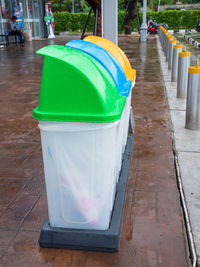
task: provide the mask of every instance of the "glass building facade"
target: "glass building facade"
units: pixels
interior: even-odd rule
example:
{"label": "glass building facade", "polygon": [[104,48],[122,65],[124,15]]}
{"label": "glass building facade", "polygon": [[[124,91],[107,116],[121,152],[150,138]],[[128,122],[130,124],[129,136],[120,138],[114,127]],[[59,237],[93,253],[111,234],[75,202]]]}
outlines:
{"label": "glass building facade", "polygon": [[28,30],[32,34],[32,38],[35,39],[43,37],[46,37],[46,25],[44,20],[45,12],[45,5],[47,4],[47,0],[0,0],[0,34],[5,34],[6,31],[7,33],[7,25],[12,15],[16,15],[18,18],[17,23],[18,21],[18,27],[23,29],[24,30]]}

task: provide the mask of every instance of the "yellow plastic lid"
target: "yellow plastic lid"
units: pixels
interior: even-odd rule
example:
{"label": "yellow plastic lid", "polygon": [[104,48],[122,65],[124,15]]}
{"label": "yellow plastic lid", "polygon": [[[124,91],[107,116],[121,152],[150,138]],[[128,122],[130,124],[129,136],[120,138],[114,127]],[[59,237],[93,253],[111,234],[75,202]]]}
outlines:
{"label": "yellow plastic lid", "polygon": [[184,47],[184,51],[183,52],[179,52],[178,56],[179,55],[181,57],[188,57],[192,54],[191,53],[186,51],[186,47]]}
{"label": "yellow plastic lid", "polygon": [[192,66],[188,68],[188,72],[192,74],[200,74],[200,68],[198,58],[196,61],[196,66]]}
{"label": "yellow plastic lid", "polygon": [[100,46],[109,52],[119,63],[124,71],[125,75],[128,80],[134,81],[136,76],[136,70],[132,68],[128,59],[124,52],[115,44],[109,40],[106,39],[101,37],[95,36],[90,35],[90,36],[85,37],[84,40],[89,42],[94,43]]}
{"label": "yellow plastic lid", "polygon": [[169,43],[177,43],[177,40],[170,40]]}
{"label": "yellow plastic lid", "polygon": [[173,39],[175,38],[172,36],[167,36],[167,38],[168,40]]}
{"label": "yellow plastic lid", "polygon": [[167,30],[162,26],[160,26],[160,29],[165,33],[167,33]]}
{"label": "yellow plastic lid", "polygon": [[180,44],[174,46],[172,47],[178,49],[183,48],[183,45],[178,45]]}

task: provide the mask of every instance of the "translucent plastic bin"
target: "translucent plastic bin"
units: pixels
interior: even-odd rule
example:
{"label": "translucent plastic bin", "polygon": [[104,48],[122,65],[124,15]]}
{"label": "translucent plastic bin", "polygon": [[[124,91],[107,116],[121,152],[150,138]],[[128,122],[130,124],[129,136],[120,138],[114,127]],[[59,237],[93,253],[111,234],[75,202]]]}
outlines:
{"label": "translucent plastic bin", "polygon": [[119,178],[120,171],[121,169],[123,153],[123,138],[124,126],[125,120],[124,122],[125,116],[125,108],[124,111],[121,117],[121,119],[117,127],[117,131],[116,146],[115,164],[115,177],[116,183],[118,182]]}
{"label": "translucent plastic bin", "polygon": [[116,180],[115,173],[115,164],[117,144],[117,131],[124,109],[126,101],[126,97],[119,94],[116,85],[114,81],[106,69],[96,60],[87,54],[71,47],[52,45],[41,49],[36,53],[44,56],[44,61],[40,92],[39,104],[33,111],[33,117],[38,120],[41,131],[42,144],[46,184],[48,201],[49,219],[51,226],[56,227],[84,229],[92,229],[103,230],[108,229],[114,201]]}
{"label": "translucent plastic bin", "polygon": [[126,103],[124,111],[125,114],[124,119],[123,135],[122,142],[122,152],[124,153],[125,148],[126,146],[128,134],[129,124],[130,112],[131,106],[132,92],[133,88],[135,85],[135,79],[132,85],[131,91],[130,91],[129,95],[126,100]]}
{"label": "translucent plastic bin", "polygon": [[132,89],[129,95],[126,99],[126,103],[123,114],[122,114],[120,122],[118,126],[117,135],[117,141],[116,148],[117,146],[116,153],[116,165],[115,169],[116,183],[118,182],[121,168],[122,164],[123,154],[125,150],[126,145],[128,136],[129,122],[130,113],[131,103],[131,99]]}
{"label": "translucent plastic bin", "polygon": [[40,121],[39,125],[41,133],[43,157],[44,162],[45,176],[47,194],[50,225],[54,227],[103,230],[108,229],[112,210],[115,191],[115,154],[117,131],[119,125],[119,121],[111,123],[87,123],[65,122],[49,122]]}

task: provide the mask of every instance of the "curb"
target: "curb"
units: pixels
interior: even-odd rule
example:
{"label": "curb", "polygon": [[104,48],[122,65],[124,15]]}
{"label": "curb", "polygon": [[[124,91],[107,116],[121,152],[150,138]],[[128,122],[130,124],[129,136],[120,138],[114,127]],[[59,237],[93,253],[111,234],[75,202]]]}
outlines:
{"label": "curb", "polygon": [[184,40],[185,38],[188,42],[189,41],[190,44],[194,45],[195,48],[200,48],[200,42],[196,41],[194,41],[196,40],[190,37],[191,36],[184,35]]}

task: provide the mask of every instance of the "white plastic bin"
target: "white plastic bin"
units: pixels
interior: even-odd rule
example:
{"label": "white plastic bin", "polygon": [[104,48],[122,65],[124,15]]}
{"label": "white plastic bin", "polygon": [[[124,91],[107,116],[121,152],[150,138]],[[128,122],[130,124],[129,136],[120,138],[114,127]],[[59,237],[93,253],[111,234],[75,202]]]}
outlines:
{"label": "white plastic bin", "polygon": [[119,125],[119,121],[111,123],[88,123],[40,121],[39,126],[41,132],[42,146],[45,174],[48,203],[49,220],[52,227],[57,227],[83,229],[92,229],[103,230],[108,229],[114,201],[116,177],[115,176],[115,162],[117,130]]}
{"label": "white plastic bin", "polygon": [[126,148],[126,146],[128,134],[129,124],[130,112],[131,106],[132,92],[133,88],[135,85],[135,79],[133,83],[128,97],[127,98],[125,108],[125,114],[123,132],[122,150],[124,154],[125,146]]}

